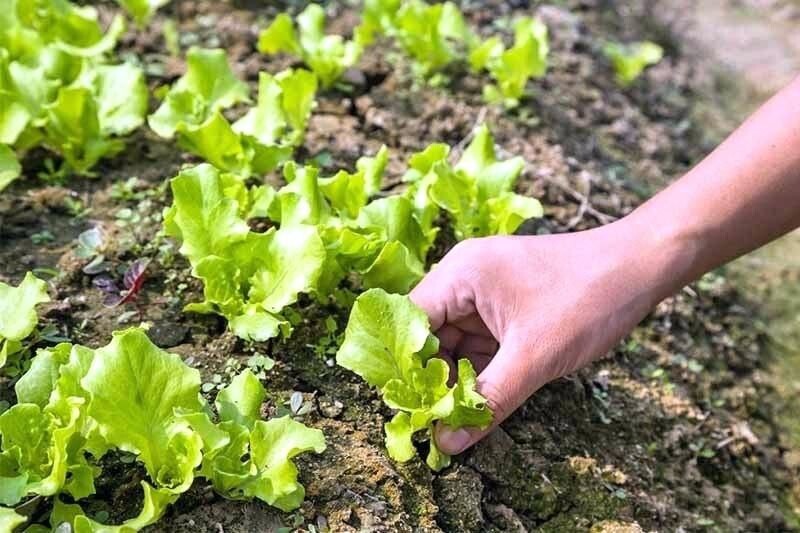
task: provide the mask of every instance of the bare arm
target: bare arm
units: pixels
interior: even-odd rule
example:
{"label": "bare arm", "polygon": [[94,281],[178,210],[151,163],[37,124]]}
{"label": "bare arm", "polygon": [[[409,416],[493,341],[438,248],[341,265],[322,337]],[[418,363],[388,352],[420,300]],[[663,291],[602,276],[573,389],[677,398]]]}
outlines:
{"label": "bare arm", "polygon": [[[530,237],[496,237],[460,242],[413,291],[410,297],[427,312],[446,354],[468,356],[480,371],[478,385],[495,412],[495,425],[501,421],[545,383],[574,371],[605,354],[645,316],[654,305],[704,273],[766,243],[800,225],[800,77],[761,108],[710,155],[679,180],[620,221],[592,230],[571,234]],[[480,439],[489,431],[451,431],[440,427],[436,438],[444,451],[456,454]]]}

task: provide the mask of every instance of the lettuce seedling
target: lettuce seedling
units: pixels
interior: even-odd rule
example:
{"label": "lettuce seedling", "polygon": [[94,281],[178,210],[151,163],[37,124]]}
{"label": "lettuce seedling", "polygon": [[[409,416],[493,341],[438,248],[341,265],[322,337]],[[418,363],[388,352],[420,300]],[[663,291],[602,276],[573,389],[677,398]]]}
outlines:
{"label": "lettuce seedling", "polygon": [[32,334],[38,322],[38,316],[36,310],[38,304],[50,301],[46,283],[28,272],[20,284],[16,287],[0,282],[0,369],[4,367],[9,357],[19,355],[23,350],[23,340]]}
{"label": "lettuce seedling", "polygon": [[205,164],[183,171],[171,181],[174,202],[165,215],[165,231],[182,242],[180,250],[191,262],[193,275],[204,281],[204,302],[187,305],[187,311],[221,314],[226,317],[234,333],[240,337],[263,341],[282,333],[288,335],[292,328],[280,314],[281,310],[297,300],[298,294],[316,289],[326,256],[326,250],[315,226],[298,224],[258,233],[250,231],[245,218],[262,194],[270,196],[266,188],[248,191],[237,176],[221,173],[210,165]]}
{"label": "lettuce seedling", "polygon": [[417,75],[428,77],[442,70],[453,62],[461,58],[474,44],[476,37],[466,23],[460,9],[452,2],[428,5],[421,0],[409,0],[402,3],[394,20],[394,25],[389,34],[396,39],[405,53],[413,59],[413,67]]}
{"label": "lettuce seedling", "polygon": [[266,421],[260,420],[260,411],[266,392],[260,382],[250,370],[245,370],[218,393],[215,401],[219,422],[214,424],[205,412],[188,413],[182,417],[203,437],[204,451],[201,475],[209,479],[217,492],[230,499],[248,499],[257,498],[284,511],[289,511],[299,507],[305,496],[305,489],[297,480],[298,471],[292,460],[296,455],[311,451],[321,453],[327,448],[323,433],[294,420],[288,415]]}
{"label": "lettuce seedling", "polygon": [[456,165],[452,167],[446,160],[449,149],[443,145],[433,145],[424,151],[412,157],[412,167],[403,179],[412,182],[405,194],[414,204],[420,218],[432,227],[439,208],[444,209],[453,220],[456,237],[460,240],[473,237],[512,233],[527,219],[542,216],[543,210],[538,200],[514,193],[513,186],[525,166],[521,156],[498,162],[495,151],[494,141],[487,126],[481,124],[476,130],[472,141]]}
{"label": "lettuce seedling", "polygon": [[483,86],[484,99],[490,103],[501,103],[507,107],[515,107],[524,93],[528,79],[544,77],[547,69],[547,58],[549,51],[547,27],[538,19],[527,17],[521,17],[514,22],[514,45],[507,50],[499,37],[491,37],[472,49],[469,58],[471,68],[477,72],[487,70],[496,83]]}
{"label": "lettuce seedling", "polygon": [[433,437],[434,423],[440,421],[451,428],[472,427],[486,428],[492,421],[492,413],[483,397],[475,390],[476,374],[468,359],[459,359],[457,380],[454,385],[448,387],[449,365],[442,359],[435,357],[438,351],[438,341],[430,332],[427,315],[406,296],[388,294],[380,289],[371,289],[360,295],[353,306],[345,333],[345,339],[336,356],[337,363],[359,375],[372,386],[379,388],[384,402],[398,413],[385,426],[387,451],[392,458],[400,462],[408,461],[416,455],[413,436],[422,431],[430,446],[426,462],[431,469],[438,471],[450,464],[450,457],[439,450]]}
{"label": "lettuce seedling", "polygon": [[339,35],[325,35],[325,13],[323,7],[312,2],[297,18],[297,28],[287,13],[279,14],[270,25],[259,34],[258,49],[261,53],[272,54],[283,52],[299,57],[318,78],[323,87],[330,87],[339,80],[346,69],[356,64],[364,48],[354,40],[346,41]]}
{"label": "lettuce seedling", "polygon": [[231,125],[221,111],[237,103],[249,101],[247,86],[236,78],[229,66],[224,51],[193,48],[187,54],[187,73],[172,86],[160,107],[149,118],[150,127],[162,137],[171,138],[176,135],[181,147],[201,157],[218,168],[245,177],[271,171],[290,156],[293,147],[301,143],[310,114],[315,104],[316,79],[310,72],[303,70],[287,70],[273,76],[264,72],[259,74],[259,92],[257,104],[239,120]]}
{"label": "lettuce seedling", "polygon": [[603,53],[610,62],[614,70],[616,82],[623,87],[629,86],[639,77],[646,67],[657,64],[663,57],[663,48],[653,42],[645,41],[628,44],[624,44],[612,42],[606,43],[603,48]]}

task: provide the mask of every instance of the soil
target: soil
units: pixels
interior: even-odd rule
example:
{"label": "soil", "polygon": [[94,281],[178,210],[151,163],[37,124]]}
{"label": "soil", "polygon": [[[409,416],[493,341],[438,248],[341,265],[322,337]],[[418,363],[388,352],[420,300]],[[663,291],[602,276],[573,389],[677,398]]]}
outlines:
{"label": "soil", "polygon": [[[785,531],[798,530],[799,463],[783,432],[779,387],[768,377],[774,357],[754,301],[723,273],[711,274],[661,304],[607,359],[542,389],[498,430],[437,475],[417,459],[400,466],[386,457],[381,427],[391,414],[362,380],[333,364],[325,344],[325,317],[334,316],[341,332],[348,310],[304,300],[296,308],[299,318],[293,337],[283,342],[245,343],[226,333],[224,319],[183,313],[183,304],[200,299],[202,289],[174,244],[160,235],[161,212],[170,201],[167,182],[190,157],[143,128],[129,140],[127,151],[97,167],[97,177],[53,185],[38,177],[47,154],[31,153],[24,162],[25,176],[0,195],[0,279],[17,283],[28,269],[50,276],[52,302],[43,321],[74,342],[96,347],[107,343],[113,330],[147,322],[153,342],[182,356],[211,382],[260,352],[277,360],[264,381],[270,392],[265,411],[274,412],[299,390],[312,407],[302,420],[325,431],[329,447],[323,454],[303,456],[299,466],[308,497],[299,511],[285,514],[264,504],[226,501],[199,480],[149,532],[326,531],[593,531]],[[488,34],[506,26],[510,15],[539,14],[551,28],[551,68],[545,79],[532,84],[530,97],[513,113],[483,106],[480,78],[455,70],[448,85],[437,89],[415,83],[405,62],[373,48],[347,76],[348,85],[321,94],[299,160],[314,160],[328,171],[352,167],[357,158],[387,144],[391,151],[387,188],[397,187],[408,155],[432,142],[446,142],[460,149],[477,121],[487,120],[503,153],[522,155],[528,163],[518,191],[538,197],[546,207],[544,218],[524,225],[524,233],[539,234],[586,229],[624,216],[650,194],[682,173],[719,142],[721,131],[709,127],[707,94],[729,87],[709,63],[695,60],[679,35],[683,19],[650,16],[670,2],[626,2],[607,0],[555,0],[551,2],[462,2],[471,22]],[[155,88],[181,74],[184,65],[164,49],[163,23],[175,19],[183,45],[225,46],[238,73],[255,87],[259,70],[276,71],[293,63],[288,57],[268,58],[254,51],[257,31],[282,8],[299,9],[298,3],[179,1],[164,8],[147,28],[129,30],[121,50],[142,58]],[[139,299],[118,308],[103,307],[103,295],[93,286],[76,239],[82,231],[100,227],[110,274],[117,277],[136,258],[152,259]],[[654,39],[666,47],[667,56],[629,89],[619,89],[599,50],[605,40]],[[86,510],[109,512],[113,523],[136,512],[140,501],[138,483],[143,471],[109,463]],[[335,30],[347,33],[358,17],[346,4],[329,5]],[[33,517],[46,518],[46,503],[33,503]],[[445,238],[429,260],[434,261],[452,244]],[[2,396],[8,398],[13,381],[2,377]],[[116,8],[102,6],[106,18]]]}

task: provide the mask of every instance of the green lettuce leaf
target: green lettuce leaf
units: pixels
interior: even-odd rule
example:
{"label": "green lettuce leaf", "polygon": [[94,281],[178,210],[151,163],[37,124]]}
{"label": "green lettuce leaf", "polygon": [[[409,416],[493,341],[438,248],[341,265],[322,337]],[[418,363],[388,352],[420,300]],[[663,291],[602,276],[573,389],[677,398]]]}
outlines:
{"label": "green lettuce leaf", "polygon": [[497,159],[493,139],[486,125],[480,125],[475,131],[473,139],[456,165],[452,168],[444,161],[436,162],[426,174],[419,170],[419,176],[407,193],[414,205],[423,224],[423,232],[427,232],[437,211],[429,206],[431,202],[448,213],[453,220],[456,237],[460,240],[471,237],[514,233],[526,219],[543,216],[542,206],[537,200],[513,193],[514,186],[524,167],[524,159],[517,157],[501,161]]}
{"label": "green lettuce leaf", "polygon": [[13,149],[6,145],[0,143],[0,192],[13,181],[20,176],[22,170],[15,153]]}
{"label": "green lettuce leaf", "polygon": [[459,359],[457,380],[453,386],[448,386],[449,368],[445,361],[432,356],[438,351],[438,342],[430,333],[427,316],[405,296],[390,294],[380,289],[371,289],[359,296],[354,304],[345,333],[345,338],[336,356],[337,364],[355,372],[371,385],[379,388],[386,405],[399,412],[385,426],[387,452],[392,458],[401,462],[408,461],[417,454],[411,438],[422,430],[430,441],[430,450],[426,461],[430,468],[438,471],[449,464],[450,458],[439,450],[432,438],[434,423],[439,420],[451,427],[486,427],[491,423],[492,415],[483,397],[475,390],[476,376],[471,364],[467,359]]}
{"label": "green lettuce leaf", "polygon": [[21,342],[33,332],[38,322],[36,306],[41,303],[49,302],[50,298],[47,292],[47,284],[29,272],[16,288],[0,281],[0,369],[4,366],[8,357],[22,350]]}
{"label": "green lettuce leaf", "polygon": [[254,137],[260,143],[267,146],[278,144],[286,144],[294,146],[302,143],[306,127],[312,111],[316,104],[315,99],[317,88],[317,81],[313,74],[303,69],[281,71],[275,77],[265,72],[259,73],[259,93],[257,105],[233,125],[234,131]]}
{"label": "green lettuce leaf", "polygon": [[0,507],[0,530],[3,531],[12,532],[18,526],[25,523],[28,520],[25,516],[18,514],[12,509],[4,507]]}
{"label": "green lettuce leaf", "polygon": [[167,353],[157,348],[139,328],[115,333],[110,344],[97,350],[87,373],[80,385],[90,393],[89,415],[96,420],[109,445],[138,455],[150,476],[159,486],[171,489],[175,494],[187,490],[193,479],[193,471],[201,462],[200,437],[175,415],[175,409],[198,410],[202,407],[199,398],[200,376],[198,371],[185,365],[177,355]]}

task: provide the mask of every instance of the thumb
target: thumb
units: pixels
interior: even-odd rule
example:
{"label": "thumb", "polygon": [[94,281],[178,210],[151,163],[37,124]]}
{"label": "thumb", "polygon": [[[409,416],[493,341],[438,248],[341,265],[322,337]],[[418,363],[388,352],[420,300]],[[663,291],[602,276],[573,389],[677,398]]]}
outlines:
{"label": "thumb", "polygon": [[527,363],[531,359],[524,344],[516,341],[509,341],[501,345],[497,353],[477,379],[477,390],[486,398],[487,403],[493,414],[492,424],[483,430],[476,428],[451,428],[442,423],[437,424],[435,435],[437,445],[445,453],[452,455],[460,453],[482,439],[504,420],[532,394],[535,389],[530,378],[531,373]]}
{"label": "thumb", "polygon": [[448,322],[456,321],[464,318],[475,312],[475,294],[463,271],[468,269],[460,267],[460,262],[451,258],[457,255],[452,253],[430,271],[409,294],[412,301],[428,315],[432,331],[435,332]]}

